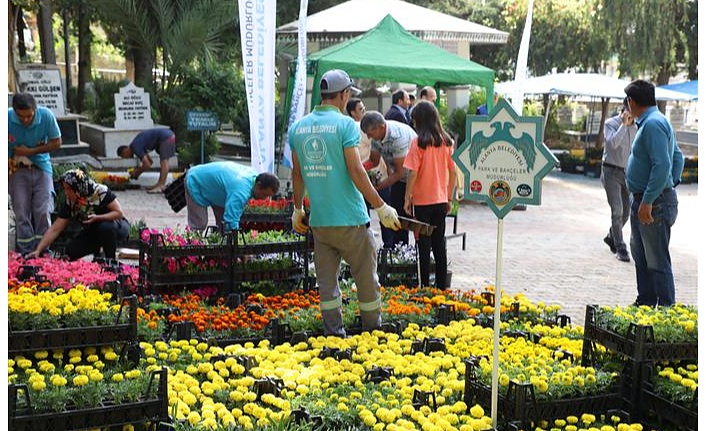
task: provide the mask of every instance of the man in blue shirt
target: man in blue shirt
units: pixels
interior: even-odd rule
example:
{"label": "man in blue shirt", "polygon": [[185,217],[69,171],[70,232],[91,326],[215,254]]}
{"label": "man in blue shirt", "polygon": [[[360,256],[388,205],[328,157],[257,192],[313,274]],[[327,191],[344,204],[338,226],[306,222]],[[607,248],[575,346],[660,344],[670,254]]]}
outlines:
{"label": "man in blue shirt", "polygon": [[140,132],[127,147],[123,145],[118,147],[117,152],[118,156],[125,158],[131,158],[135,155],[142,163],[130,173],[130,178],[137,179],[144,172],[152,168],[153,162],[148,152],[155,150],[160,157],[160,174],[157,183],[146,188],[148,193],[161,193],[165,185],[169,169],[169,159],[175,156],[176,152],[175,134],[169,128],[152,128]]}
{"label": "man in blue shirt", "polygon": [[8,111],[8,140],[9,178],[9,192],[15,217],[16,251],[23,254],[33,251],[50,225],[50,216],[53,209],[53,173],[49,153],[61,149],[61,133],[55,117],[49,109],[37,105],[33,96],[28,93],[18,93],[13,96],[12,107]]}
{"label": "man in blue shirt", "polygon": [[[356,283],[363,331],[370,331],[381,326],[381,303],[377,273],[376,246],[364,198],[375,208],[382,223],[390,228],[399,229],[400,223],[395,210],[384,202],[373,187],[360,159],[358,148],[361,133],[353,119],[343,114],[352,91],[357,91],[347,73],[341,70],[330,70],[321,77],[320,86],[322,101],[312,112],[292,125],[287,135],[292,148],[292,173],[294,208],[291,225],[298,233],[306,233],[310,227],[314,238],[314,260],[320,295],[320,303],[325,335],[346,336],[342,315],[342,300],[338,280],[341,258],[349,264]],[[311,211],[307,226],[303,204],[305,188],[309,196]]]}
{"label": "man in blue shirt", "polygon": [[202,164],[191,168],[187,171],[185,181],[185,197],[187,208],[188,225],[193,229],[204,230],[208,224],[208,217],[207,208],[211,206],[217,224],[219,228],[226,231],[238,229],[242,213],[250,198],[259,199],[265,199],[277,193],[279,189],[279,180],[275,175],[268,173],[258,173],[250,167],[227,161]]}
{"label": "man in blue shirt", "polygon": [[638,129],[634,139],[628,161],[626,175],[628,188],[632,195],[630,219],[631,223],[631,253],[635,263],[638,294],[636,304],[654,306],[669,306],[675,304],[675,290],[669,246],[671,227],[677,218],[678,202],[675,187],[679,184],[684,164],[683,156],[676,142],[674,131],[665,116],[657,110],[654,85],[643,80],[635,80],[625,88],[631,116],[635,119]]}

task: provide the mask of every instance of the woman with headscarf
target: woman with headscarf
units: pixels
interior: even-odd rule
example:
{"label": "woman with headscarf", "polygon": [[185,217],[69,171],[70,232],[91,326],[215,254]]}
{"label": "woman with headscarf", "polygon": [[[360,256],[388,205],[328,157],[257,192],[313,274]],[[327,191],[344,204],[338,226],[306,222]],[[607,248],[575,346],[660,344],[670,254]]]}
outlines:
{"label": "woman with headscarf", "polygon": [[73,219],[82,224],[83,228],[66,246],[65,253],[71,261],[76,260],[90,254],[97,256],[102,248],[105,259],[115,259],[118,240],[125,239],[129,236],[130,225],[126,219],[120,204],[116,196],[107,186],[94,182],[87,173],[80,169],[68,170],[62,177],[60,181],[67,199],[59,206],[58,217],[44,235],[35,250],[29,253],[28,257],[38,257],[50,246]]}

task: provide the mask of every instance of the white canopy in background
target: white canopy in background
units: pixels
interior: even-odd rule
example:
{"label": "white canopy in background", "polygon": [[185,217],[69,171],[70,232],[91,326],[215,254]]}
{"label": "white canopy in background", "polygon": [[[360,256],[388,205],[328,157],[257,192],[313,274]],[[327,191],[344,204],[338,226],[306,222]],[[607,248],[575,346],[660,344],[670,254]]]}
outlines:
{"label": "white canopy in background", "polygon": [[[350,37],[368,32],[389,14],[407,31],[424,40],[446,40],[450,41],[465,40],[473,44],[503,44],[507,41],[508,33],[462,19],[400,0],[351,0],[308,16],[306,24],[308,37],[334,38],[341,35]],[[290,34],[296,36],[298,29],[298,20],[279,26],[276,33],[280,36]]]}
{"label": "white canopy in background", "polygon": [[[631,81],[611,77],[595,73],[559,73],[530,78],[526,79],[522,85],[521,91],[526,94],[558,94],[590,97],[623,99],[625,96],[624,89]],[[693,99],[693,95],[656,87],[655,94],[657,100],[674,101],[689,101]],[[495,91],[501,94],[513,94],[518,84],[516,81],[508,81],[495,85]]]}

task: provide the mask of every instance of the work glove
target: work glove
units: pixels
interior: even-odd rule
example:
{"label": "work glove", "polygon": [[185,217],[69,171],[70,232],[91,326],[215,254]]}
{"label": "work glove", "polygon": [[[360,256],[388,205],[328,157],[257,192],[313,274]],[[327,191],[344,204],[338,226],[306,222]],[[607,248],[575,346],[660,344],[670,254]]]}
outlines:
{"label": "work glove", "polygon": [[397,211],[392,207],[387,204],[384,204],[375,210],[377,213],[379,219],[383,226],[396,231],[401,228],[400,220],[399,222]]}
{"label": "work glove", "polygon": [[306,221],[305,222],[306,215],[305,211],[301,208],[296,208],[295,206],[292,216],[292,227],[297,233],[304,234],[308,231],[308,227]]}

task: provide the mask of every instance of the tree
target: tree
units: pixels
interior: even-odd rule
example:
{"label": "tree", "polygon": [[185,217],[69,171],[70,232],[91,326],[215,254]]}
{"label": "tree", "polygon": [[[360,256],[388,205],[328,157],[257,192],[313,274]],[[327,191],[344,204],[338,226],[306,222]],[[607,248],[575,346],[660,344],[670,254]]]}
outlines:
{"label": "tree", "polygon": [[38,21],[40,41],[41,57],[43,64],[56,64],[56,54],[54,44],[54,39],[52,22],[53,10],[53,0],[42,0],[39,2],[38,13]]}
{"label": "tree", "polygon": [[[532,32],[529,49],[528,68],[533,76],[549,73],[553,70],[564,71],[569,69],[584,72],[601,70],[605,61],[610,58],[610,42],[607,36],[595,27],[595,17],[598,0],[536,0],[534,4]],[[519,2],[512,0],[489,0],[473,3],[461,0],[446,0],[439,3],[435,2],[433,8],[437,9],[437,5],[453,5],[453,10],[440,10],[468,20],[509,33],[507,44],[502,46],[492,45],[471,47],[471,59],[494,69],[500,81],[514,78],[515,65],[527,13],[527,2]]]}
{"label": "tree", "polygon": [[[213,59],[217,52],[226,48],[223,39],[229,32],[237,32],[237,2],[233,0],[92,0],[100,8],[102,21],[108,30],[112,41],[122,48],[135,63],[135,81],[140,85],[148,87],[158,79],[162,89],[179,81],[179,68],[188,66],[194,61]],[[161,62],[162,70],[159,77],[153,77],[153,69],[157,61]]]}
{"label": "tree", "polygon": [[[85,107],[86,89],[87,83],[92,81],[92,61],[91,48],[93,41],[93,36],[90,26],[95,20],[96,9],[92,7],[90,0],[56,0],[55,5],[58,10],[62,11],[62,19],[70,21],[63,26],[71,31],[67,34],[63,34],[63,39],[68,39],[72,34],[77,37],[78,45],[78,55],[77,62],[78,68],[76,88],[77,90],[73,108],[75,112],[82,113]],[[70,62],[70,58],[66,58],[67,66]],[[69,76],[67,72],[67,81]]]}
{"label": "tree", "polygon": [[693,0],[600,0],[601,6],[599,20],[605,32],[611,35],[612,47],[620,59],[620,71],[626,75],[636,77],[647,75],[658,85],[668,84],[670,77],[679,72],[680,64],[687,63],[694,72],[696,63],[691,58],[697,59],[695,36],[697,28],[697,2]]}

